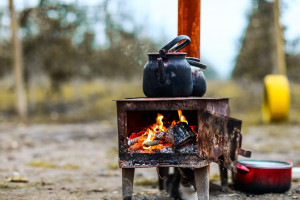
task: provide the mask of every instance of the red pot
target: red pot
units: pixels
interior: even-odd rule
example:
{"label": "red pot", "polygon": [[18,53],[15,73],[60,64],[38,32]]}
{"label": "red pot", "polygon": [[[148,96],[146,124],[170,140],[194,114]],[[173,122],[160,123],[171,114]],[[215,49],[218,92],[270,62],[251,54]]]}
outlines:
{"label": "red pot", "polygon": [[246,192],[253,193],[281,193],[286,191],[290,189],[291,185],[291,179],[292,163],[288,162],[273,161],[261,160],[243,160],[238,162],[237,166],[238,170],[234,175],[233,179],[236,187],[241,190]]}

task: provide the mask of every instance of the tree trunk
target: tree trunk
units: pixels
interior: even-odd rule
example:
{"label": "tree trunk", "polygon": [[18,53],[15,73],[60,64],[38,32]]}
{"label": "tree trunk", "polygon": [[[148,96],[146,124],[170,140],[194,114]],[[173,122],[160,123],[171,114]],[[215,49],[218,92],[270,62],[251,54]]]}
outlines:
{"label": "tree trunk", "polygon": [[27,103],[25,91],[24,89],[23,74],[22,60],[21,53],[21,46],[20,42],[18,38],[18,23],[16,18],[16,14],[14,8],[13,0],[9,0],[9,6],[11,21],[11,41],[12,45],[13,63],[15,82],[16,107],[19,115],[20,117],[25,118],[27,115]]}

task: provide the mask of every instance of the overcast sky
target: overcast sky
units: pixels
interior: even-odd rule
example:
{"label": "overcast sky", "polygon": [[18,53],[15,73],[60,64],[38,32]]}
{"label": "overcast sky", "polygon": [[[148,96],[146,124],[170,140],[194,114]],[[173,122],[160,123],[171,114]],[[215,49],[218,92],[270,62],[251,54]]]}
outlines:
{"label": "overcast sky", "polygon": [[[229,76],[234,66],[234,62],[240,48],[239,40],[241,39],[247,25],[247,16],[251,8],[251,0],[201,0],[201,59],[205,60],[213,65],[220,75],[225,78]],[[126,3],[129,5],[131,12],[139,22],[146,25],[147,31],[145,34],[152,38],[160,41],[160,37],[164,35],[165,39],[170,40],[177,36],[177,0],[126,0]],[[293,40],[300,36],[300,28],[299,24],[300,16],[300,0],[281,0],[284,4],[281,21],[287,28],[285,34],[286,40]],[[39,0],[15,0],[15,4],[17,8],[31,6],[35,6]],[[88,0],[90,1],[77,0],[78,4],[89,5],[93,5],[102,0]],[[4,1],[0,1],[0,6],[6,5],[8,0]],[[75,0],[64,0],[67,2],[75,2]]]}

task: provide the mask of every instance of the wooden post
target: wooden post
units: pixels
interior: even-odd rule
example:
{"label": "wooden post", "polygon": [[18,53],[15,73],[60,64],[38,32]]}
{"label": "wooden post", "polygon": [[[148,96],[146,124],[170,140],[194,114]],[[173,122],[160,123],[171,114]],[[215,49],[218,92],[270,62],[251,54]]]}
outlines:
{"label": "wooden post", "polygon": [[13,64],[15,80],[15,88],[16,102],[16,106],[19,116],[23,118],[27,116],[27,101],[24,87],[23,78],[23,69],[22,64],[21,47],[20,42],[18,38],[18,24],[14,7],[13,0],[9,0],[9,6],[11,21],[11,30],[12,34],[11,38],[12,48],[13,60]]}
{"label": "wooden post", "polygon": [[178,0],[178,35],[186,35],[190,37],[191,39],[191,44],[186,47],[181,51],[188,53],[187,54],[187,56],[200,58],[200,28],[201,0]]}
{"label": "wooden post", "polygon": [[274,0],[273,6],[274,14],[275,29],[276,47],[276,54],[277,56],[275,58],[274,65],[277,66],[277,70],[275,67],[275,72],[276,70],[279,74],[286,75],[286,65],[285,60],[284,45],[284,41],[282,33],[282,29],[280,25],[280,15],[279,0]]}

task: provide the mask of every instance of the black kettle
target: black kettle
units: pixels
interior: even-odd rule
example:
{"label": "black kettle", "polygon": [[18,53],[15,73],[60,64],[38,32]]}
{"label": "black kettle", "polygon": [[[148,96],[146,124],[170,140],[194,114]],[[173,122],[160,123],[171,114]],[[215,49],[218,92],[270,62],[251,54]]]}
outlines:
{"label": "black kettle", "polygon": [[[200,59],[192,57],[187,57],[187,59],[189,63],[191,66],[192,73],[193,87],[193,91],[191,95],[192,96],[196,96],[201,97],[205,94],[206,90],[206,82],[204,74],[200,68],[205,69],[206,69],[206,65],[200,63]],[[190,62],[191,61],[193,62]]]}
{"label": "black kettle", "polygon": [[[192,58],[186,58],[186,53],[177,52],[189,44],[191,40],[188,36],[184,35],[180,35],[174,39],[160,50],[159,53],[148,53],[149,61],[145,64],[143,74],[143,90],[144,94],[148,97],[183,97],[190,96],[193,91],[193,83],[192,72],[190,64],[197,67],[204,68],[205,66],[196,61]],[[178,43],[183,40],[183,42],[173,48],[172,47]]]}

